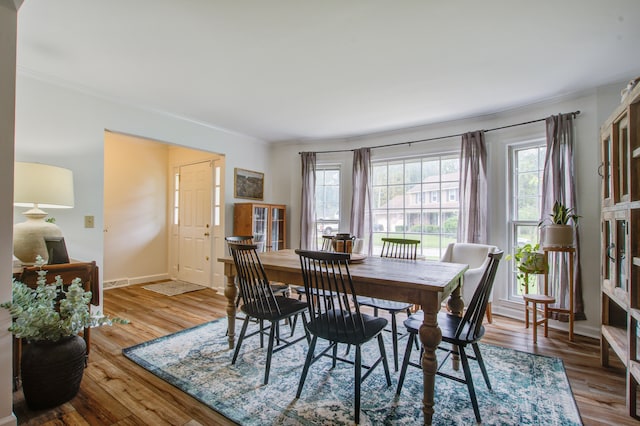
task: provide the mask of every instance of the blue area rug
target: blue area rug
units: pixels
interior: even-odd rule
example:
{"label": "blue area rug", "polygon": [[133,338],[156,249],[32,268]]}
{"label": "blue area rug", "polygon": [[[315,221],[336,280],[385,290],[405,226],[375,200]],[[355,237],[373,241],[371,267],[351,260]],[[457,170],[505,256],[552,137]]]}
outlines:
{"label": "blue area rug", "polygon": [[[236,365],[230,365],[233,351],[229,349],[225,334],[227,322],[221,319],[124,349],[125,356],[235,422],[244,425],[330,425],[353,424],[353,366],[341,362],[331,371],[329,358],[318,361],[309,373],[300,399],[296,400],[295,396],[308,345],[303,341],[273,355],[269,385],[263,386],[265,350],[260,348],[258,336],[245,340]],[[482,419],[484,425],[582,425],[561,359],[535,355],[488,345],[480,345],[493,389],[488,391],[475,361],[470,361]],[[381,365],[362,383],[361,420],[362,425],[414,425],[423,423],[421,404],[423,390],[421,370],[409,366],[401,395],[395,395],[398,376],[391,364],[392,386],[387,389]],[[440,377],[436,377],[436,413],[432,423],[439,425],[467,425],[476,423],[466,385]],[[363,348],[364,357],[378,353],[375,339]],[[385,335],[388,357],[391,353],[390,336]],[[281,330],[288,333],[288,326],[284,325]],[[417,361],[418,351],[414,349],[413,353]],[[399,344],[404,351],[404,340]]]}

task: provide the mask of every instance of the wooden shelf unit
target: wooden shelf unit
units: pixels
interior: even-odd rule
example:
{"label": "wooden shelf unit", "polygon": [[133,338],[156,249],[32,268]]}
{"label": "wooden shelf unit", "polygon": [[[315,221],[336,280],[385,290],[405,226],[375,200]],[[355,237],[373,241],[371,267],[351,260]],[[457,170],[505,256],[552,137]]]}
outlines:
{"label": "wooden shelf unit", "polygon": [[601,295],[602,303],[601,350],[601,362],[603,366],[609,366],[609,352],[613,351],[627,368],[626,402],[629,415],[638,418],[637,408],[638,386],[640,382],[640,84],[626,98],[601,127],[601,145],[602,163],[600,173],[603,181],[601,197]]}
{"label": "wooden shelf unit", "polygon": [[234,235],[252,235],[254,239],[254,244],[258,245],[258,251],[262,251],[281,250],[286,248],[286,206],[279,204],[253,203],[236,203],[234,206]]}

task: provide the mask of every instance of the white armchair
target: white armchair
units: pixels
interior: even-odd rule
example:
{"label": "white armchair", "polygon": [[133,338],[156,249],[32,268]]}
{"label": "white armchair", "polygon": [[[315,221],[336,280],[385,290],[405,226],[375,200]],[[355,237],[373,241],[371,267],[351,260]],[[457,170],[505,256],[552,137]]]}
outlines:
{"label": "white armchair", "polygon": [[[462,297],[465,303],[465,306],[469,304],[486,268],[489,261],[488,254],[498,250],[497,246],[469,243],[450,243],[442,256],[441,261],[446,262],[469,264],[469,269],[464,273]],[[487,319],[490,324],[492,322],[491,303],[494,292],[491,292],[486,310]]]}

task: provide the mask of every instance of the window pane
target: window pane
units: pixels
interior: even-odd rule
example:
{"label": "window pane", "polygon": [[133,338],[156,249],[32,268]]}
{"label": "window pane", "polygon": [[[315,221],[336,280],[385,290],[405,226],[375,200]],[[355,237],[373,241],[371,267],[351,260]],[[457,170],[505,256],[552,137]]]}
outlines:
{"label": "window pane", "polygon": [[405,183],[421,183],[421,163],[418,159],[417,161],[409,162],[405,164]]}
{"label": "window pane", "polygon": [[[514,253],[517,247],[527,244],[537,244],[539,233],[538,222],[540,215],[540,206],[545,150],[545,145],[542,141],[535,145],[511,148],[510,162],[511,178],[511,206],[510,211],[511,239],[509,252]],[[524,275],[518,271],[514,262],[509,262],[512,271],[509,289],[509,298],[521,301],[524,288]],[[538,275],[532,274],[529,278],[529,292],[537,292]]]}
{"label": "window pane", "polygon": [[379,164],[373,165],[372,169],[373,177],[373,185],[387,185],[387,164],[385,163],[383,164]]}
{"label": "window pane", "polygon": [[332,235],[339,231],[340,207],[340,169],[336,167],[316,168],[316,180],[315,197],[316,209],[315,213],[316,227],[316,237],[317,249],[322,248],[322,235]]}
{"label": "window pane", "polygon": [[390,237],[417,239],[421,240],[420,255],[430,259],[439,259],[446,245],[456,239],[459,207],[459,158],[451,155],[443,156],[436,155],[427,157],[403,160],[375,162],[372,168],[373,193],[374,253],[379,253],[382,245],[381,238]]}
{"label": "window pane", "polygon": [[403,163],[395,163],[393,164],[389,164],[388,169],[388,184],[395,184],[402,183],[404,175],[403,174]]}

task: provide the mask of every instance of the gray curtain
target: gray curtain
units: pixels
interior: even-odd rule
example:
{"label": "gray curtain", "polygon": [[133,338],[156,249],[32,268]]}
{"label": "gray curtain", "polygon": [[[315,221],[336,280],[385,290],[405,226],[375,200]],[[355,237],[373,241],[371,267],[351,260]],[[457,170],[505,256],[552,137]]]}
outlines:
{"label": "gray curtain", "polygon": [[[560,202],[569,208],[576,208],[576,198],[574,176],[573,148],[575,141],[574,133],[573,114],[560,114],[546,118],[546,133],[547,143],[542,186],[541,221],[548,219],[556,200]],[[556,296],[556,304],[551,306],[567,310],[569,306],[569,260],[566,255],[554,255],[550,254],[550,295]],[[580,261],[580,250],[578,234],[574,227],[574,246],[575,250],[574,269],[574,319],[585,319],[581,284]],[[564,321],[568,321],[568,315],[555,313],[554,318]],[[544,234],[544,226],[540,232]],[[578,214],[575,209],[574,213]]]}
{"label": "gray curtain", "polygon": [[352,190],[352,204],[350,222],[350,233],[358,238],[362,238],[366,247],[364,252],[371,256],[372,250],[371,242],[372,238],[371,219],[371,201],[370,178],[370,171],[371,167],[370,160],[370,148],[361,148],[354,151],[353,155]]}
{"label": "gray curtain", "polygon": [[487,191],[487,153],[483,131],[467,132],[462,135],[460,165],[460,209],[457,242],[487,244],[487,210],[488,206]]}
{"label": "gray curtain", "polygon": [[316,161],[316,152],[301,152],[302,174],[301,214],[300,249],[317,250],[316,241],[315,212]]}

